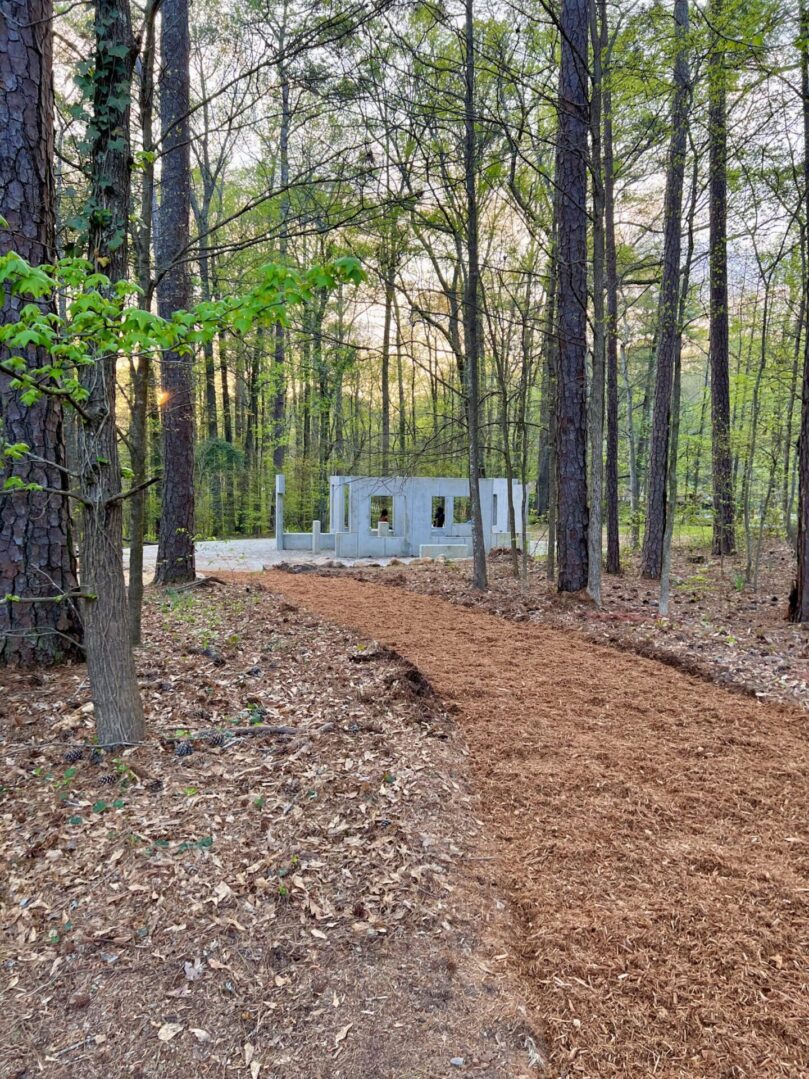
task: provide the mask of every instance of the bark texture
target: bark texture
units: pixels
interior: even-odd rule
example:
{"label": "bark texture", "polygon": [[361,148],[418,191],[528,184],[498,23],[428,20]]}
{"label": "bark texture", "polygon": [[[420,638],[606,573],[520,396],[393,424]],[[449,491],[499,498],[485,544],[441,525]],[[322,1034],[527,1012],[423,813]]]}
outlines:
{"label": "bark texture", "polygon": [[[273,467],[278,474],[284,470],[286,434],[286,350],[287,340],[285,327],[279,322],[275,328],[275,338],[272,407],[273,429]],[[279,258],[282,263],[286,262],[288,255],[288,223],[290,204],[288,193],[289,177],[289,140],[291,120],[290,99],[290,81],[284,64],[279,66],[281,89],[281,122],[279,136],[280,174],[280,185],[283,192],[281,203],[281,231],[279,239]],[[283,50],[286,43],[286,5],[284,5],[281,32],[279,36],[279,48]]]}
{"label": "bark texture", "polygon": [[[113,746],[143,739],[144,730],[143,714],[130,640],[128,609],[122,557],[123,500],[121,496],[116,424],[116,354],[106,354],[81,370],[80,381],[89,394],[84,406],[87,415],[78,428],[78,463],[84,507],[81,559],[83,593],[94,596],[83,603],[87,660],[99,743]],[[130,93],[135,50],[130,21],[128,0],[96,0],[95,18],[94,133],[91,155],[91,194],[89,210],[89,254],[97,269],[116,281],[126,277],[130,179]]]}
{"label": "bark texture", "polygon": [[615,229],[614,171],[612,105],[609,59],[607,6],[605,0],[600,0],[603,87],[602,92],[603,116],[603,163],[605,202],[605,259],[606,281],[606,400],[607,434],[605,481],[607,532],[606,571],[612,574],[620,573],[619,507],[618,486],[619,409],[618,404],[618,281]]}
{"label": "bark texture", "polygon": [[644,577],[658,580],[661,575],[666,521],[666,497],[669,451],[673,373],[679,332],[679,291],[682,226],[681,222],[690,92],[687,38],[689,21],[687,0],[675,0],[674,11],[677,48],[674,71],[674,89],[664,208],[664,246],[661,291],[659,299],[655,389],[649,455],[647,515],[642,555],[641,570]]}
{"label": "bark texture", "polygon": [[[130,357],[130,379],[132,399],[129,432],[129,445],[134,487],[141,487],[129,500],[129,530],[130,548],[128,598],[131,642],[133,646],[140,644],[144,584],[143,575],[143,551],[145,528],[147,491],[142,487],[147,477],[148,453],[149,384],[153,376],[151,359],[146,353]],[[146,162],[143,170],[139,220],[134,230],[137,281],[143,292],[143,303],[150,306],[152,289],[152,240],[154,185],[154,162]],[[151,12],[147,25],[139,66],[138,105],[143,151],[154,152],[153,127],[153,100],[155,45],[155,13]]]}
{"label": "bark texture", "polygon": [[559,591],[579,591],[588,585],[588,520],[586,450],[586,400],[587,210],[586,206],[589,110],[587,92],[588,0],[563,0],[561,15],[562,45],[559,96],[559,127],[556,174],[559,197],[558,241],[558,335],[556,405],[557,475],[557,526],[558,583]]}
{"label": "bark texture", "polygon": [[710,231],[709,264],[710,286],[710,343],[713,497],[713,532],[712,547],[714,555],[735,553],[735,535],[733,481],[730,439],[730,407],[727,260],[727,126],[725,58],[721,35],[717,28],[722,22],[723,0],[712,0],[711,21],[715,37],[710,54],[708,80],[709,94],[709,153]]}
{"label": "bark texture", "polygon": [[[160,90],[160,113],[163,149],[156,251],[158,277],[157,294],[159,315],[168,319],[177,311],[189,308],[191,295],[188,261],[190,194],[189,60],[190,50],[187,0],[166,0],[162,3]],[[163,585],[191,581],[195,576],[194,533],[194,418],[191,356],[168,351],[162,361],[163,476],[161,513],[155,583]]]}
{"label": "bark texture", "polygon": [[[0,230],[0,253],[14,250],[34,265],[52,262],[55,253],[54,228],[52,38],[52,6],[50,0],[2,0],[0,7],[0,197],[0,211],[10,228]],[[63,494],[43,492],[0,495],[0,663],[26,666],[45,665],[81,657],[82,626],[74,601],[53,602],[53,598],[77,592],[77,579],[68,500]],[[23,405],[7,374],[0,372],[0,436],[10,443],[25,442],[39,461],[29,457],[0,467],[0,487],[12,473],[26,483],[36,483],[58,492],[66,488],[66,477],[59,467],[66,464],[62,409],[58,400],[45,396],[31,406]],[[3,324],[16,322],[25,299],[3,293],[0,320]],[[31,370],[49,362],[45,351],[30,346],[24,353]],[[20,602],[2,601],[5,595],[20,597]]]}
{"label": "bark texture", "polygon": [[601,602],[603,451],[603,433],[606,358],[605,293],[605,200],[602,138],[603,84],[603,54],[606,50],[601,27],[607,28],[597,13],[595,1],[591,0],[590,11],[592,89],[590,109],[591,139],[590,167],[592,195],[592,290],[593,294],[592,369],[588,414],[589,456],[588,483],[589,519],[588,532],[588,594],[598,606]]}
{"label": "bark texture", "polygon": [[[809,332],[804,341],[801,418],[798,448],[798,483],[799,489],[797,523],[797,577],[790,597],[789,608],[789,619],[794,622],[809,622]],[[806,0],[800,0],[800,43],[804,138],[804,213],[809,207],[809,7]],[[804,269],[805,304],[809,304],[809,276]]]}
{"label": "bark texture", "polygon": [[480,271],[478,241],[476,109],[475,104],[475,56],[473,0],[466,0],[465,17],[465,182],[467,209],[467,262],[464,292],[465,393],[468,433],[468,463],[472,525],[473,587],[484,590],[488,586],[479,481],[481,473],[479,360],[482,332],[480,312]]}

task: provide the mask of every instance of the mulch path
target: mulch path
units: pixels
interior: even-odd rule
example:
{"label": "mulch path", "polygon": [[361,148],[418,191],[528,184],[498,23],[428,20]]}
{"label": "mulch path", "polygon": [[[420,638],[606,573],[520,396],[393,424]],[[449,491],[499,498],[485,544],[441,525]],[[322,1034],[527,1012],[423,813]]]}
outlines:
{"label": "mulch path", "polygon": [[334,576],[268,573],[260,579],[272,589],[316,613],[393,648],[418,667],[453,711],[465,735],[485,826],[497,850],[496,870],[513,902],[515,964],[540,1027],[536,1051],[551,1075],[726,1077],[798,1076],[809,1071],[808,945],[809,903],[809,718],[798,710],[743,697],[653,660],[595,644],[578,634],[510,621],[406,590]]}
{"label": "mulch path", "polygon": [[559,594],[541,559],[529,561],[527,582],[513,578],[508,552],[491,552],[489,559],[489,590],[482,593],[471,588],[470,562],[415,562],[407,565],[332,571],[444,598],[458,604],[517,621],[529,621],[586,635],[590,640],[646,655],[763,700],[785,702],[809,710],[809,626],[787,622],[787,598],[794,575],[795,550],[780,540],[770,539],[764,552],[757,587],[745,583],[745,555],[719,558],[703,547],[677,547],[672,552],[671,602],[668,618],[659,617],[659,584],[640,577],[639,555],[624,551],[622,575],[602,574],[603,605],[599,610],[584,596]]}

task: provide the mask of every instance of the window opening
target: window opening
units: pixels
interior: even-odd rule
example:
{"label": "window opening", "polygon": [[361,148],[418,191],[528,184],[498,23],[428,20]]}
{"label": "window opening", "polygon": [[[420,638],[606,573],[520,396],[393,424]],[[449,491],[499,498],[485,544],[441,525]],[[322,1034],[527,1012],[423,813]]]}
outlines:
{"label": "window opening", "polygon": [[471,522],[471,501],[469,496],[456,496],[454,499],[454,524],[465,524]]}
{"label": "window opening", "polygon": [[383,525],[388,524],[389,531],[393,531],[394,522],[393,515],[393,497],[389,495],[373,495],[370,500],[370,520],[371,528],[378,531],[381,523]]}
{"label": "window opening", "polygon": [[446,500],[444,496],[434,496],[432,499],[432,524],[435,529],[440,529],[445,527],[446,519]]}

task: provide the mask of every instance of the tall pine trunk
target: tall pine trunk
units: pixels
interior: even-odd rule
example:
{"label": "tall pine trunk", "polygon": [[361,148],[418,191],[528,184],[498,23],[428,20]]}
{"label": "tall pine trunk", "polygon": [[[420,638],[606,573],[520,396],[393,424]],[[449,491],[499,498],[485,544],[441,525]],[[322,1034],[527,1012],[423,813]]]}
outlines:
{"label": "tall pine trunk", "polygon": [[[11,375],[0,371],[0,420],[5,441],[26,444],[35,456],[0,464],[0,488],[12,474],[26,484],[34,482],[55,492],[24,492],[0,495],[0,662],[25,666],[44,665],[81,657],[81,623],[75,603],[48,601],[77,592],[77,575],[67,496],[57,493],[68,488],[62,407],[57,398],[45,396],[30,406],[23,405],[18,392],[10,387]],[[34,265],[53,262],[55,254],[53,153],[52,10],[51,0],[3,0],[0,22],[0,114],[0,210],[9,227],[0,231],[0,252],[15,251]],[[0,324],[16,322],[26,298],[11,295],[4,290]],[[24,354],[32,370],[50,362],[46,351],[29,345]],[[19,602],[3,601],[8,594],[19,598]]]}
{"label": "tall pine trunk", "polygon": [[384,311],[383,331],[381,349],[381,472],[383,476],[388,474],[390,461],[390,374],[391,332],[393,319],[394,299],[393,258],[391,252],[385,244],[383,259]]}
{"label": "tall pine trunk", "polygon": [[[142,486],[147,478],[148,444],[149,384],[151,370],[151,358],[146,353],[130,357],[130,374],[132,390],[132,401],[129,431],[129,441],[134,487],[140,487],[129,501],[129,528],[130,548],[128,594],[130,637],[132,645],[140,644],[142,631],[143,573],[143,553],[147,491]],[[136,232],[136,278],[145,296],[144,303],[149,304],[151,299],[152,265],[151,259],[154,187],[154,163],[147,158],[143,169],[140,217]],[[139,107],[142,144],[145,154],[153,153],[153,104],[155,41],[155,13],[148,20],[139,71]]]}
{"label": "tall pine trunk", "polygon": [[793,487],[792,450],[792,437],[793,421],[801,347],[806,319],[806,292],[803,286],[803,280],[806,274],[806,227],[801,227],[801,294],[798,313],[796,317],[786,420],[786,429],[784,443],[782,489],[782,510],[785,533],[789,541],[794,542],[795,534],[792,518]]}
{"label": "tall pine trunk", "polygon": [[710,225],[709,269],[710,283],[710,346],[713,492],[713,553],[719,555],[735,553],[734,497],[730,437],[730,414],[727,263],[727,127],[725,56],[721,26],[725,0],[711,0],[710,23],[714,35],[709,60],[708,80],[709,100],[709,157]]}
{"label": "tall pine trunk", "polygon": [[588,489],[589,511],[588,534],[588,593],[598,606],[601,602],[603,446],[604,397],[606,361],[605,292],[605,203],[602,134],[603,35],[595,0],[590,1],[590,28],[592,43],[591,146],[591,164],[593,239],[593,331],[592,372],[588,416],[589,452]]}
{"label": "tall pine trunk", "polygon": [[[156,253],[158,274],[157,295],[159,316],[168,319],[177,311],[189,308],[191,293],[188,265],[190,194],[189,55],[188,0],[163,0],[161,11],[160,113],[162,136],[162,164]],[[161,411],[163,426],[163,458],[162,499],[155,583],[165,585],[192,581],[195,576],[194,537],[194,415],[192,381],[192,356],[170,351],[163,355]]]}
{"label": "tall pine trunk", "polygon": [[[286,423],[286,328],[279,321],[275,327],[272,405],[272,456],[275,473],[283,472],[285,459]],[[281,120],[279,136],[281,201],[281,229],[279,243],[279,258],[282,263],[286,262],[288,255],[288,223],[290,204],[288,191],[289,177],[289,141],[291,117],[290,108],[290,84],[285,66],[281,64],[279,70],[281,90]],[[279,45],[282,52],[285,44],[286,8],[284,4],[284,19]]]}
{"label": "tall pine trunk", "polygon": [[467,220],[467,270],[464,285],[464,369],[466,409],[468,433],[468,468],[472,525],[473,587],[483,590],[488,587],[479,481],[481,456],[479,423],[480,413],[479,369],[481,339],[480,296],[480,273],[478,241],[476,108],[475,103],[476,84],[473,0],[466,0],[465,13],[465,92],[464,99],[465,127],[464,162]]}
{"label": "tall pine trunk", "polygon": [[682,336],[685,323],[694,251],[694,230],[698,191],[699,167],[698,155],[693,150],[692,175],[687,228],[687,250],[681,278],[678,311],[678,328],[675,349],[673,377],[671,439],[668,470],[668,507],[665,532],[659,596],[659,613],[666,618],[669,612],[673,535],[678,486],[678,476],[677,472],[679,447],[682,358]]}
{"label": "tall pine trunk", "polygon": [[562,37],[559,94],[559,127],[556,176],[559,195],[558,239],[558,336],[556,404],[557,476],[557,518],[558,586],[560,591],[578,591],[586,587],[588,579],[588,522],[586,449],[587,200],[588,121],[587,64],[589,31],[588,0],[563,0],[561,12]]}
{"label": "tall pine trunk", "polygon": [[607,522],[607,544],[606,571],[611,574],[620,573],[620,551],[618,477],[619,418],[618,397],[618,280],[615,233],[614,167],[612,109],[609,60],[607,0],[599,0],[601,23],[602,106],[603,118],[603,158],[605,230],[606,340],[606,393],[607,439],[605,479],[605,494]]}
{"label": "tall pine trunk", "polygon": [[641,564],[642,576],[657,580],[661,575],[667,510],[666,498],[671,416],[672,384],[679,325],[679,296],[683,189],[690,90],[687,35],[689,26],[688,0],[675,0],[674,12],[677,47],[674,71],[674,91],[671,122],[672,131],[667,166],[664,214],[664,245],[662,279],[658,312],[657,359],[647,489],[647,516]]}

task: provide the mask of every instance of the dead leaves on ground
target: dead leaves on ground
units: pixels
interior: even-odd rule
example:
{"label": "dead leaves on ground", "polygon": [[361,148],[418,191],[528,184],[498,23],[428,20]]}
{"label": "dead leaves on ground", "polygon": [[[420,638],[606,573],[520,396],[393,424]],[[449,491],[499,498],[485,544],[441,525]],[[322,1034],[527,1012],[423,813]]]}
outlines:
{"label": "dead leaves on ground", "polygon": [[[0,1073],[13,1075],[29,1065],[51,1075],[213,1075],[232,1070],[252,1076],[326,1074],[329,1066],[305,1060],[344,1058],[363,1018],[389,1006],[363,1004],[364,985],[388,967],[430,962],[434,938],[447,938],[447,909],[455,890],[449,834],[460,786],[448,777],[447,718],[397,657],[370,649],[370,662],[355,664],[356,641],[252,585],[152,598],[147,615],[147,644],[137,658],[151,736],[148,744],[92,761],[92,713],[83,668],[48,671],[33,693],[28,675],[6,672],[0,855],[6,868],[1,899],[0,976],[7,1035],[0,1046]],[[408,1006],[400,988],[379,996],[397,1012]],[[88,746],[76,763],[63,760],[70,746]],[[436,818],[442,801],[450,807],[444,822]],[[176,756],[177,742],[190,745],[191,753]]]}

